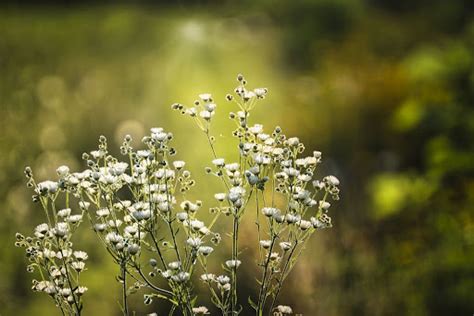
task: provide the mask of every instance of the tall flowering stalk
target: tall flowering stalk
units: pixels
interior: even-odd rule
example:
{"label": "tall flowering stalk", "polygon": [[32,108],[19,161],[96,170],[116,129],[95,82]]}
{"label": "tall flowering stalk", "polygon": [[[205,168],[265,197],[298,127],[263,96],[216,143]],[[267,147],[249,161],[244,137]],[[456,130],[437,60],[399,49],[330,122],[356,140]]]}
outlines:
{"label": "tall flowering stalk", "polygon": [[[184,161],[173,159],[177,150],[171,146],[173,135],[161,128],[152,128],[149,135],[142,139],[144,148],[136,150],[131,146],[132,138],[126,135],[121,148],[122,160],[109,154],[107,139],[101,135],[98,149],[82,155],[88,167],[82,172],[71,173],[66,165],[57,169],[59,178],[36,184],[30,167],[25,170],[29,185],[35,189],[34,201],[41,202],[48,223],[38,225],[33,238],[17,234],[17,245],[26,247],[27,256],[31,262],[28,270],[38,269],[42,280],[33,282],[33,289],[49,294],[64,315],[80,315],[83,308],[82,295],[88,288],[79,285],[79,275],[85,268],[86,252],[72,250],[72,235],[84,218],[88,220],[99,241],[117,266],[117,278],[122,292],[120,300],[124,316],[133,314],[128,302],[129,295],[144,290],[144,303],[149,304],[155,299],[164,299],[172,304],[170,315],[177,311],[183,315],[201,315],[210,313],[205,306],[196,306],[197,297],[193,289],[194,274],[200,270],[200,280],[207,285],[212,303],[225,315],[238,315],[243,308],[238,296],[238,269],[241,264],[239,244],[239,229],[244,216],[253,216],[255,220],[258,255],[255,261],[261,275],[256,286],[257,297],[246,299],[257,315],[270,314],[290,314],[293,310],[288,306],[277,304],[282,287],[310,236],[317,230],[331,227],[331,220],[327,213],[330,206],[329,199],[337,200],[339,196],[338,179],[330,175],[320,180],[314,178],[317,166],[321,161],[321,152],[315,151],[311,156],[301,157],[305,149],[297,137],[285,137],[280,127],[274,128],[270,134],[266,134],[262,125],[249,123],[250,114],[267,93],[266,88],[246,89],[246,79],[240,74],[234,95],[226,95],[227,100],[235,103],[238,111],[230,113],[230,118],[237,128],[233,131],[237,152],[235,161],[227,162],[217,154],[211,128],[217,106],[210,94],[201,94],[191,108],[177,103],[171,107],[191,117],[207,139],[213,156],[212,167],[206,167],[206,172],[220,179],[223,191],[213,194],[218,204],[210,209],[215,214],[208,226],[198,217],[203,202],[187,200],[186,194],[195,183]],[[228,259],[223,262],[223,272],[217,275],[208,270],[207,262],[222,236],[212,229],[222,213],[231,218],[231,246]],[[56,204],[64,203],[66,208],[58,210]]]}
{"label": "tall flowering stalk", "polygon": [[[321,162],[322,153],[318,151],[307,157],[300,157],[306,147],[295,137],[287,138],[279,127],[274,128],[271,134],[265,133],[262,124],[249,124],[250,115],[260,101],[266,97],[268,90],[264,88],[248,89],[246,80],[241,74],[237,78],[239,84],[232,94],[227,94],[226,99],[236,105],[238,111],[229,115],[236,127],[232,134],[237,139],[238,159],[227,164],[224,159],[218,157],[214,145],[215,139],[211,134],[211,123],[217,107],[210,94],[201,94],[192,107],[186,107],[178,102],[171,107],[193,118],[200,130],[205,134],[214,157],[213,164],[215,168],[207,168],[207,172],[221,179],[224,192],[214,195],[221,205],[216,209],[232,217],[232,234],[231,259],[224,263],[230,276],[230,284],[229,293],[224,301],[213,302],[222,309],[223,314],[239,314],[241,308],[238,301],[237,288],[237,269],[240,265],[238,241],[239,226],[251,200],[255,200],[255,219],[259,249],[257,264],[262,269],[262,275],[258,282],[259,287],[257,300],[247,299],[258,315],[262,315],[267,306],[269,313],[273,312],[284,281],[292,269],[307,240],[316,230],[331,227],[331,220],[327,213],[330,206],[328,199],[339,200],[339,180],[333,176],[324,177],[321,181],[314,178],[317,165]],[[292,309],[279,304],[276,309],[276,313],[287,313]],[[208,273],[204,277],[213,292]],[[210,279],[216,283],[220,283],[217,278]],[[276,195],[282,196],[285,202],[281,204],[281,198]],[[267,301],[270,296],[271,300],[268,307]]]}
{"label": "tall flowering stalk", "polygon": [[[70,195],[74,188],[65,179],[69,173],[69,168],[62,166],[57,169],[59,180],[36,183],[32,171],[28,166],[25,170],[25,174],[28,180],[28,186],[34,188],[33,201],[40,203],[48,222],[37,225],[32,236],[26,237],[19,233],[16,234],[16,246],[26,248],[26,255],[30,263],[27,268],[28,272],[39,272],[40,280],[32,280],[32,290],[48,294],[53,300],[63,315],[80,315],[83,307],[82,296],[88,289],[80,284],[80,275],[85,269],[85,262],[88,258],[87,252],[73,250],[72,236],[81,223],[83,216],[82,212],[78,214],[73,214],[70,205]],[[66,207],[61,209],[57,207],[62,201]]]}

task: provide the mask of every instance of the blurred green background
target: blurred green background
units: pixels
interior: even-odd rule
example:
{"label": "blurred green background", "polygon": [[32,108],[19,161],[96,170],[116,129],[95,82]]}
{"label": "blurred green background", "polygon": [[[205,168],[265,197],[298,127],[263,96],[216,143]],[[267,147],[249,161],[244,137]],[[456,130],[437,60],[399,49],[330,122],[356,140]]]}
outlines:
{"label": "blurred green background", "polygon": [[[325,158],[319,175],[333,173],[342,180],[342,199],[332,210],[334,228],[316,234],[285,287],[281,302],[306,315],[473,315],[474,305],[474,1],[321,0],[317,1],[188,1],[126,4],[60,3],[18,5],[13,2],[0,6],[0,277],[0,315],[58,315],[48,297],[31,292],[23,251],[13,247],[15,231],[29,233],[44,215],[31,201],[31,192],[26,188],[22,169],[30,164],[39,180],[54,176],[57,165],[67,164],[74,170],[82,169],[81,153],[95,148],[98,136],[104,133],[117,148],[126,132],[138,139],[152,126],[162,126],[174,132],[179,158],[185,159],[199,183],[191,195],[213,205],[199,192],[218,193],[217,183],[204,175],[203,168],[211,157],[204,138],[190,122],[170,110],[171,102],[191,103],[199,92],[211,92],[219,102],[216,133],[219,153],[228,158],[231,151],[227,112],[234,110],[223,98],[236,85],[235,75],[242,71],[252,87],[268,86],[270,93],[255,112],[254,118],[269,128],[280,124],[287,134],[301,137],[309,149],[322,150]],[[76,242],[90,253],[90,266],[83,279],[90,290],[85,297],[85,315],[120,315],[116,297],[121,291],[114,280],[115,268],[86,227]],[[249,254],[255,247],[251,225],[242,232],[242,243]],[[137,294],[132,303],[138,312],[160,310],[159,302],[146,309]],[[254,280],[251,268],[242,270],[246,285]],[[242,294],[254,293],[247,285]]]}

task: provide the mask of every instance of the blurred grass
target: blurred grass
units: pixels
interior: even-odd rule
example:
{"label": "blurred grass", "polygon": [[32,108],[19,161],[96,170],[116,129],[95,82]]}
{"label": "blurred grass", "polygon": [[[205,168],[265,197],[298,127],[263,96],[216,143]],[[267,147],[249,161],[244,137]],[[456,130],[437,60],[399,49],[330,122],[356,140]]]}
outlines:
{"label": "blurred grass", "polygon": [[[172,102],[191,103],[199,92],[212,92],[219,103],[215,132],[218,151],[229,160],[235,145],[230,141],[227,112],[233,110],[223,96],[235,86],[235,74],[243,72],[252,86],[268,86],[270,94],[252,119],[263,123],[268,129],[280,124],[287,134],[300,136],[309,149],[323,150],[325,160],[319,175],[334,173],[342,180],[343,198],[334,208],[334,228],[317,235],[294,272],[282,296],[296,311],[309,315],[394,315],[462,315],[474,311],[474,222],[472,208],[474,197],[474,108],[474,23],[471,5],[466,1],[269,1],[218,4],[144,6],[4,7],[0,9],[0,202],[3,218],[0,222],[0,314],[47,315],[55,313],[47,297],[31,293],[22,252],[12,246],[15,231],[29,232],[41,219],[42,213],[32,204],[23,180],[23,167],[30,164],[40,179],[53,176],[57,165],[67,164],[76,170],[82,169],[81,152],[93,149],[100,134],[107,135],[111,144],[119,146],[122,136],[128,132],[138,140],[153,125],[174,131],[178,157],[186,160],[198,183],[190,197],[203,199],[201,192],[218,192],[218,185],[203,174],[203,163],[211,158],[205,141],[190,122],[169,110]],[[113,266],[85,228],[79,243],[90,252],[91,264],[84,280],[90,290],[85,299],[87,315],[118,315]],[[250,256],[255,246],[250,223],[241,236],[246,256]],[[138,294],[133,305],[142,313],[145,309]],[[247,280],[253,280],[252,270],[245,270]],[[242,294],[251,293],[252,289],[245,287]]]}

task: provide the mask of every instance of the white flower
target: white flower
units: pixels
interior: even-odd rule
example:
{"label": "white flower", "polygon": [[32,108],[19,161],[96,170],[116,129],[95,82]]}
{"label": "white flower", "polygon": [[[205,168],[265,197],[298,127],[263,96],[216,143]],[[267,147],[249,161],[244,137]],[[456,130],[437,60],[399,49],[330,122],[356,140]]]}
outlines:
{"label": "white flower", "polygon": [[63,165],[59,167],[58,167],[56,171],[59,177],[63,178],[64,177],[69,174],[70,169],[69,168],[68,166]]}
{"label": "white flower", "polygon": [[53,230],[54,235],[58,236],[59,237],[63,237],[69,233],[69,228],[67,223],[63,222],[58,222]]}
{"label": "white flower", "polygon": [[192,312],[196,315],[201,315],[210,314],[208,310],[205,306],[198,306],[200,307],[196,307],[192,308]]}
{"label": "white flower", "polygon": [[210,281],[214,281],[215,279],[215,275],[213,274],[202,274],[200,278],[201,278],[202,281],[206,282]]}
{"label": "white flower", "polygon": [[279,244],[282,250],[285,251],[289,250],[291,248],[292,244],[289,242],[280,242]]}
{"label": "white flower", "polygon": [[202,254],[202,255],[206,256],[213,252],[214,249],[212,247],[206,246],[200,246],[198,249],[198,253]]}
{"label": "white flower", "polygon": [[293,312],[290,306],[278,305],[276,309],[277,309],[277,311],[283,314],[292,314]]}
{"label": "white flower", "polygon": [[38,193],[42,194],[51,193],[56,193],[58,189],[58,183],[56,182],[51,181],[47,180],[48,181],[45,181],[38,183],[37,188],[38,189]]}
{"label": "white flower", "polygon": [[254,126],[248,128],[249,132],[253,134],[258,134],[262,132],[263,130],[263,125],[259,124],[255,124]]}
{"label": "white flower", "polygon": [[331,176],[327,176],[322,180],[328,183],[329,185],[334,186],[338,186],[340,182],[335,176],[329,175]]}
{"label": "white flower", "polygon": [[172,270],[176,270],[180,268],[181,266],[181,262],[177,261],[172,262],[168,263],[168,267]]}
{"label": "white flower", "polygon": [[194,248],[198,248],[202,243],[202,242],[201,238],[197,237],[192,237],[188,238],[187,241],[186,241],[188,245]]}
{"label": "white flower", "polygon": [[88,292],[88,288],[83,286],[80,286],[76,288],[75,293],[79,296],[83,295],[87,290]]}
{"label": "white flower", "polygon": [[74,255],[78,261],[84,261],[88,259],[88,254],[86,252],[82,251],[74,251]]}
{"label": "white flower", "polygon": [[159,142],[163,142],[163,141],[167,140],[168,136],[168,134],[164,132],[160,131],[161,132],[152,132],[151,136],[153,140],[155,140]]}
{"label": "white flower", "polygon": [[94,225],[94,230],[98,232],[102,232],[107,228],[106,224],[98,223]]}
{"label": "white flower", "polygon": [[217,282],[222,285],[228,284],[230,282],[230,278],[227,276],[225,275],[221,275],[219,276],[215,279],[216,281]]}
{"label": "white flower", "polygon": [[176,218],[180,221],[182,222],[186,220],[187,220],[188,216],[189,215],[185,212],[180,212],[176,214]]}
{"label": "white flower", "polygon": [[201,111],[199,115],[204,119],[206,120],[210,120],[211,118],[214,114],[214,112],[206,111],[208,110],[204,110],[202,111]]}
{"label": "white flower", "polygon": [[176,282],[181,283],[185,282],[190,279],[190,274],[187,272],[179,272],[178,274],[171,276],[171,279]]}
{"label": "white flower", "polygon": [[168,270],[161,272],[162,277],[166,278],[164,279],[169,279],[171,277],[172,273],[172,271],[171,270]]}
{"label": "white flower", "polygon": [[230,283],[227,283],[223,285],[218,284],[218,287],[223,290],[226,291],[230,291],[231,287]]}
{"label": "white flower", "polygon": [[318,161],[321,159],[322,155],[321,151],[315,151],[314,150],[313,155]]}
{"label": "white flower", "polygon": [[315,165],[317,162],[317,158],[313,157],[306,157],[305,160],[307,165]]}
{"label": "white flower", "polygon": [[128,253],[131,255],[136,255],[140,250],[140,246],[138,244],[134,243],[134,244],[129,245],[127,249]]}
{"label": "white flower", "polygon": [[175,169],[179,170],[183,168],[185,166],[185,162],[183,161],[175,161],[174,160],[173,165],[175,168]]}
{"label": "white flower", "polygon": [[197,230],[202,229],[200,228],[204,227],[204,223],[202,221],[196,220],[191,220],[189,224],[192,229]]}
{"label": "white flower", "polygon": [[153,133],[160,133],[164,131],[165,130],[161,127],[152,127],[154,128],[150,128],[150,132]]}
{"label": "white flower", "polygon": [[101,158],[105,156],[105,152],[101,150],[95,150],[90,152],[91,156],[95,159],[97,159]]}
{"label": "white flower", "polygon": [[141,220],[145,220],[150,218],[151,217],[151,213],[150,210],[147,209],[143,210],[134,211],[132,214],[132,215],[135,219],[139,221]]}
{"label": "white flower", "polygon": [[73,268],[74,269],[78,272],[79,272],[83,271],[85,267],[85,263],[81,261],[76,261],[78,262],[72,262],[72,264],[71,264]]}
{"label": "white flower", "polygon": [[[70,249],[60,249],[56,254],[56,256],[58,259],[69,258],[72,254],[72,250]],[[59,269],[58,272],[60,273]]]}
{"label": "white flower", "polygon": [[319,206],[322,210],[326,211],[330,208],[331,204],[329,202],[323,201],[319,201]]}
{"label": "white flower", "polygon": [[299,226],[301,230],[306,230],[312,226],[312,223],[310,221],[304,220],[300,220],[298,223]]}
{"label": "white flower", "polygon": [[273,252],[269,254],[268,253],[267,258],[269,257],[271,261],[279,260],[280,258],[279,254],[277,252]]}
{"label": "white flower", "polygon": [[212,163],[216,166],[219,167],[223,167],[225,164],[225,160],[222,158],[218,158],[213,160],[212,159]]}
{"label": "white flower", "polygon": [[200,94],[199,97],[202,101],[206,102],[210,102],[212,99],[212,95],[209,93],[202,93],[204,94]]}
{"label": "white flower", "polygon": [[101,217],[105,217],[109,215],[110,215],[110,213],[109,209],[105,208],[101,208],[103,209],[98,209],[96,212],[97,216]]}
{"label": "white flower", "polygon": [[239,164],[237,163],[229,163],[231,164],[226,164],[225,167],[228,171],[232,172],[232,173],[238,170],[239,170]]}
{"label": "white flower", "polygon": [[287,141],[288,145],[291,146],[297,146],[300,142],[298,138],[296,137],[291,137],[293,138],[289,138]]}
{"label": "white flower", "polygon": [[227,260],[225,263],[227,267],[231,269],[238,268],[240,266],[241,262],[240,260]]}
{"label": "white flower", "polygon": [[258,88],[254,89],[254,91],[255,95],[259,98],[264,98],[266,95],[268,91],[268,89],[266,88]]}
{"label": "white flower", "polygon": [[67,221],[70,223],[74,223],[72,224],[80,222],[82,219],[82,215],[80,214],[75,214],[77,215],[72,215],[67,218]]}
{"label": "white flower", "polygon": [[108,222],[108,226],[113,228],[117,228],[121,226],[123,222],[121,220],[117,219],[115,220],[109,220]]}
{"label": "white flower", "polygon": [[220,202],[224,201],[226,197],[226,194],[224,193],[216,193],[214,196],[216,200],[218,200]]}
{"label": "white flower", "polygon": [[114,176],[119,176],[123,174],[126,170],[128,166],[128,164],[124,162],[118,162],[114,164],[109,168],[109,173]]}
{"label": "white flower", "polygon": [[209,103],[204,106],[206,110],[212,113],[215,109],[216,109],[217,105],[213,103]]}
{"label": "white flower", "polygon": [[79,207],[84,210],[88,210],[91,204],[89,202],[81,201],[79,203]]}
{"label": "white flower", "polygon": [[113,243],[111,244],[116,244],[121,242],[123,241],[123,237],[115,232],[111,232],[107,234],[105,238],[106,242]]}
{"label": "white flower", "polygon": [[256,94],[252,91],[244,91],[243,98],[246,102],[247,101],[256,96]]}
{"label": "white flower", "polygon": [[259,242],[261,247],[266,249],[270,248],[271,245],[271,241],[269,240],[262,240]]}
{"label": "white flower", "polygon": [[278,214],[280,211],[278,209],[270,207],[266,207],[262,209],[262,213],[266,216],[268,217],[272,217],[274,214]]}
{"label": "white flower", "polygon": [[52,258],[56,257],[56,252],[52,250],[45,248],[43,251],[44,256],[47,258]]}
{"label": "white flower", "polygon": [[44,223],[41,224],[37,226],[36,225],[35,232],[36,232],[44,234],[44,233],[48,232],[49,228],[48,224]]}
{"label": "white flower", "polygon": [[284,170],[283,170],[285,174],[286,174],[290,177],[297,177],[300,173],[300,171],[294,168],[290,168],[292,167],[288,168],[284,168]]}

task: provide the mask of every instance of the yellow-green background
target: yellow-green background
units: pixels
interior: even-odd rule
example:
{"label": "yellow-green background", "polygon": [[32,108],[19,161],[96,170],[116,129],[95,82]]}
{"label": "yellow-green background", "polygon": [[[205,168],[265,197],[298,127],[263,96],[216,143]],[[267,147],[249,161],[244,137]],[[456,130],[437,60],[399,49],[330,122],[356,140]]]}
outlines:
{"label": "yellow-green background", "polygon": [[[236,146],[230,141],[227,112],[234,109],[223,98],[236,85],[235,74],[243,72],[252,86],[268,86],[270,93],[251,117],[269,128],[279,124],[288,135],[300,136],[309,150],[318,149],[324,152],[324,161],[319,174],[333,173],[341,179],[342,198],[332,209],[334,228],[316,234],[285,287],[281,301],[303,315],[471,315],[474,311],[474,12],[472,1],[347,0],[293,1],[200,1],[140,2],[100,5],[88,1],[79,5],[69,2],[20,5],[10,2],[0,8],[0,315],[58,315],[47,296],[32,293],[22,250],[13,247],[15,231],[29,233],[42,219],[42,212],[31,201],[23,176],[23,168],[30,164],[39,180],[54,176],[57,165],[67,164],[74,170],[82,169],[81,153],[95,148],[97,136],[104,134],[116,148],[126,132],[138,139],[151,127],[162,126],[174,132],[179,158],[186,160],[198,183],[190,197],[203,199],[208,208],[213,193],[220,191],[217,183],[202,171],[211,157],[204,138],[188,120],[169,109],[172,102],[191,103],[199,92],[211,92],[219,102],[214,133],[218,140],[217,150],[228,159]],[[75,243],[90,252],[89,268],[83,280],[90,290],[85,297],[85,315],[119,315],[119,286],[114,282],[115,268],[86,226]],[[253,293],[253,262],[247,262],[242,270],[242,302]],[[251,223],[243,228],[242,244],[249,254],[255,247]],[[145,309],[138,294],[131,303],[138,312],[161,310],[159,302]],[[207,293],[197,288],[202,297]]]}

